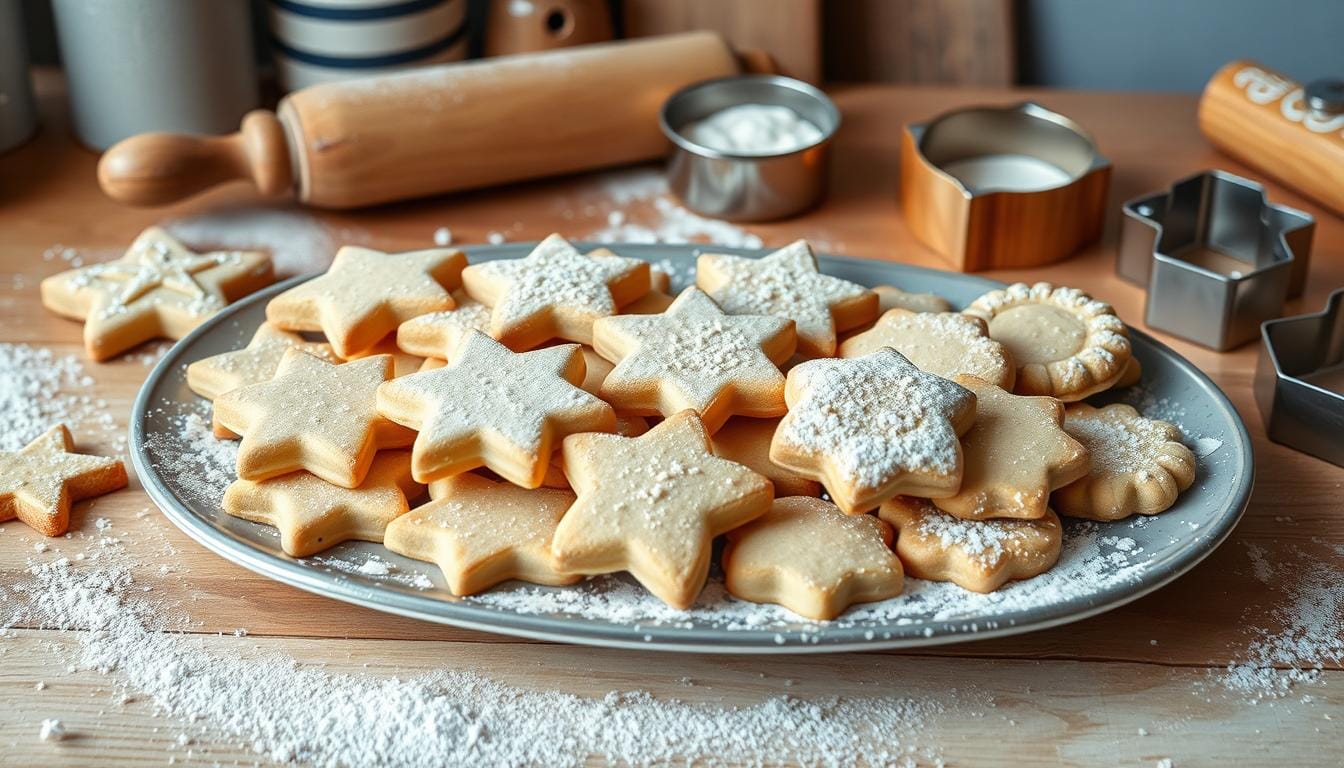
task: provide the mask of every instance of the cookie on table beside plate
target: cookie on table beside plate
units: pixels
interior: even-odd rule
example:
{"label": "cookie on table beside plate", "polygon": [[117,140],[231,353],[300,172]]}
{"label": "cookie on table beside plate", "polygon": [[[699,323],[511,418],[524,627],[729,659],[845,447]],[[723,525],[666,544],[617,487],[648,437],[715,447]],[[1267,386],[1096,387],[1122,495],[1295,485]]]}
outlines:
{"label": "cookie on table beside plate", "polygon": [[962,448],[958,437],[970,429],[975,419],[976,399],[973,393],[952,381],[921,371],[897,351],[884,347],[864,357],[848,359],[818,359],[799,364],[788,373],[785,392],[790,411],[782,419],[772,441],[769,458],[777,464],[799,474],[822,482],[839,508],[852,515],[867,512],[894,495],[903,494],[930,497],[954,495],[960,487],[963,470]]}
{"label": "cookie on table beside plate", "polygon": [[278,528],[283,551],[293,557],[307,557],[349,540],[382,542],[388,525],[409,511],[409,500],[415,499],[424,489],[411,478],[409,452],[402,450],[378,452],[359,488],[349,488],[333,485],[308,472],[299,471],[260,481],[236,480],[226,490],[220,507],[229,515]]}
{"label": "cookie on table beside plate", "polygon": [[705,427],[693,412],[685,411],[670,417],[639,438],[591,433],[571,435],[563,443],[563,470],[579,496],[556,530],[551,548],[562,571],[586,575],[628,571],[657,598],[680,610],[691,606],[707,579],[714,537],[765,514],[774,496],[770,480],[744,466],[713,456]]}
{"label": "cookie on table beside plate", "polygon": [[895,497],[881,505],[878,515],[896,529],[896,550],[909,576],[936,581],[949,581],[974,592],[990,593],[1012,580],[1027,579],[1047,571],[1057,562],[1063,545],[1060,519],[1050,509],[1040,518],[1029,520],[998,519],[990,520],[963,520],[941,511],[926,500],[909,497]]}
{"label": "cookie on table beside plate", "polygon": [[432,500],[393,521],[387,528],[384,545],[393,552],[419,560],[435,563],[440,568],[451,592],[456,595],[476,594],[504,581],[515,579],[545,585],[575,584],[581,577],[559,572],[549,547],[557,524],[576,497],[571,491],[547,488],[524,489],[505,482],[496,482],[468,472],[435,482],[431,488]]}
{"label": "cookie on table beside plate", "polygon": [[840,345],[839,356],[846,358],[863,356],[883,347],[891,347],[903,355],[923,371],[951,379],[960,374],[969,374],[1006,389],[1011,389],[1015,376],[1015,366],[1011,357],[1002,344],[989,338],[985,321],[960,313],[918,313],[903,309],[893,309],[882,315],[873,327],[846,340]]}
{"label": "cookie on table beside plate", "polygon": [[17,451],[0,451],[0,522],[17,519],[44,536],[55,537],[68,532],[72,502],[109,493],[127,486],[128,478],[122,460],[74,452],[74,439],[64,424],[58,424]]}
{"label": "cookie on table beside plate", "polygon": [[664,313],[648,315],[624,315],[599,319],[592,330],[597,353],[616,364],[601,384],[600,395],[621,411],[639,415],[672,415],[686,409],[697,411],[709,432],[715,432],[729,416],[780,417],[785,411],[784,376],[777,367],[794,353],[796,338],[792,321],[766,315],[728,315],[700,289],[688,288]]}
{"label": "cookie on table beside plate", "polygon": [[146,341],[157,338],[180,339],[232,301],[271,283],[274,278],[270,257],[262,252],[226,251],[196,254],[158,227],[151,227],[140,234],[121,258],[62,272],[44,279],[41,284],[42,304],[57,314],[84,321],[83,337],[87,355],[94,360],[103,361]]}
{"label": "cookie on table beside plate", "polygon": [[362,247],[344,246],[337,253],[328,272],[287,290],[271,300],[266,307],[267,321],[283,329],[299,331],[322,331],[338,356],[348,359],[368,350],[395,332],[400,324],[416,316],[453,309],[456,305],[451,292],[458,287],[466,260],[461,251],[449,248],[433,249],[400,253],[386,253]]}
{"label": "cookie on table beside plate", "polygon": [[1109,305],[1073,288],[1059,287],[1042,282],[1030,286],[1020,283],[986,293],[970,304],[963,312],[986,321],[990,337],[1005,345],[1017,366],[1014,392],[1027,395],[1049,395],[1066,402],[1074,402],[1115,386],[1125,373],[1131,356],[1131,346],[1124,325]]}
{"label": "cookie on table beside plate", "polygon": [[418,481],[428,482],[484,466],[523,488],[539,487],[560,439],[569,434],[592,431],[611,432],[616,426],[613,407],[581,389],[585,367],[579,345],[571,344],[518,353],[478,331],[472,331],[458,350],[457,359],[438,369],[414,374],[379,386],[376,399],[378,412],[392,421],[418,431],[413,448],[413,473]]}
{"label": "cookie on table beside plate", "polygon": [[556,337],[589,345],[592,340],[592,324],[598,318],[613,315],[622,307],[647,294],[650,289],[649,265],[641,260],[618,256],[605,249],[582,255],[563,237],[552,233],[526,257],[519,259],[502,259],[472,264],[463,273],[464,286],[472,297],[491,308],[489,334],[513,350],[529,350]]}
{"label": "cookie on table beside plate", "polygon": [[836,618],[852,604],[886,599],[898,595],[903,589],[902,563],[891,550],[892,528],[873,515],[848,515],[829,502],[810,497],[776,498],[767,514],[728,533],[722,557],[727,591],[736,597],[750,602],[779,604],[804,617],[824,621]]}
{"label": "cookie on table beside plate", "polygon": [[1116,403],[1099,409],[1085,403],[1075,403],[1067,407],[1064,429],[1087,448],[1091,457],[1090,473],[1054,492],[1052,504],[1061,515],[1094,520],[1119,520],[1134,514],[1156,515],[1172,506],[1180,493],[1192,485],[1196,474],[1196,459],[1193,452],[1182,443],[1180,430],[1170,423],[1141,416],[1132,406]]}
{"label": "cookie on table beside plate", "polygon": [[1020,396],[972,376],[958,376],[953,380],[976,395],[976,416],[974,426],[961,438],[965,470],[957,494],[933,500],[933,505],[961,519],[978,520],[990,518],[1038,519],[1047,515],[1050,492],[1086,475],[1090,466],[1088,450],[1064,430],[1064,405],[1055,398]]}
{"label": "cookie on table beside plate", "polygon": [[795,321],[798,353],[807,357],[827,357],[835,355],[838,333],[870,323],[878,316],[878,296],[864,286],[820,273],[816,257],[806,241],[799,240],[760,259],[706,252],[697,261],[696,285],[710,296],[722,309],[731,314],[768,315]]}

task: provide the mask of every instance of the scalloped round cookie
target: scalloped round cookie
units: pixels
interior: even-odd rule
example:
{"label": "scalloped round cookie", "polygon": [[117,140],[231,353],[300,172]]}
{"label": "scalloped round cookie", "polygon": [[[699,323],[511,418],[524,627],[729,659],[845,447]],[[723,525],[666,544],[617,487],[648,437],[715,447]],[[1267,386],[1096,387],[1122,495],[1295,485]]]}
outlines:
{"label": "scalloped round cookie", "polygon": [[882,347],[892,347],[923,371],[950,379],[961,374],[971,375],[1002,388],[1012,390],[1016,369],[1010,355],[1002,344],[989,338],[985,321],[977,317],[955,312],[918,312],[897,308],[885,312],[873,327],[844,341],[838,350],[841,358],[862,357]]}
{"label": "scalloped round cookie", "polygon": [[1108,303],[1093,299],[1079,290],[1041,282],[1030,286],[1020,283],[988,292],[975,300],[963,312],[987,321],[989,336],[1007,347],[1017,366],[1014,392],[1029,395],[1049,395],[1066,402],[1073,402],[1112,387],[1122,377],[1131,358],[1131,348],[1124,325]]}
{"label": "scalloped round cookie", "polygon": [[1084,403],[1075,403],[1066,408],[1064,429],[1089,450],[1093,462],[1089,474],[1053,493],[1052,506],[1063,516],[1103,521],[1118,520],[1136,513],[1150,515],[1165,511],[1175,502],[1179,494],[1193,483],[1197,471],[1194,453],[1181,442],[1181,431],[1171,423],[1143,417],[1132,406],[1116,403],[1099,409]]}

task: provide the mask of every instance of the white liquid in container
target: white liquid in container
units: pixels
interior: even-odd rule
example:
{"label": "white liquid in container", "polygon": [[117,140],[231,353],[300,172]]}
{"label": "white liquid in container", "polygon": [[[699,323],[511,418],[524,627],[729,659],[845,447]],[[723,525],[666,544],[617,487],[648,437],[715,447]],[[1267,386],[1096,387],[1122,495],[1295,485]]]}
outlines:
{"label": "white liquid in container", "polygon": [[691,142],[712,150],[739,155],[772,155],[792,152],[814,144],[822,139],[823,133],[818,127],[788,107],[762,104],[741,104],[718,111],[703,119],[689,124],[679,132]]}
{"label": "white liquid in container", "polygon": [[959,180],[971,191],[977,193],[1004,191],[1031,192],[1065,185],[1072,180],[1072,176],[1060,168],[1039,158],[1020,154],[992,154],[965,158],[941,165],[941,169]]}

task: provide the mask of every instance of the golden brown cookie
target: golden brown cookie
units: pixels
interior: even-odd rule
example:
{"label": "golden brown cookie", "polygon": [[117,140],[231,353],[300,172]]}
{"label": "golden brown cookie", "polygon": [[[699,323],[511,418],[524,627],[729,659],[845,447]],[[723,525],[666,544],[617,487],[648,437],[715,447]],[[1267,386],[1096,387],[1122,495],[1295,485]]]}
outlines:
{"label": "golden brown cookie", "polygon": [[855,603],[878,601],[896,596],[903,590],[903,569],[900,561],[890,548],[892,529],[873,515],[847,515],[831,503],[812,497],[777,498],[767,514],[728,533],[722,559],[727,591],[734,596],[751,602],[779,604],[802,616],[823,621],[834,619]]}
{"label": "golden brown cookie", "polygon": [[776,464],[769,457],[770,444],[780,420],[742,417],[735,417],[728,420],[711,438],[715,455],[739,463],[768,478],[773,483],[776,496],[820,496],[821,484],[817,481],[800,475]]}
{"label": "golden brown cookie", "polygon": [[989,593],[1011,580],[1031,578],[1050,569],[1058,561],[1062,544],[1061,522],[1054,512],[1047,509],[1044,516],[1030,520],[963,520],[940,511],[926,500],[902,496],[883,502],[878,515],[896,529],[896,551],[910,576],[936,581],[949,581],[974,592]]}
{"label": "golden brown cookie", "polygon": [[581,577],[559,573],[549,547],[557,524],[576,497],[571,491],[545,488],[523,489],[505,482],[496,482],[468,472],[435,482],[430,492],[434,500],[393,521],[388,527],[383,544],[392,552],[438,565],[453,595],[472,595],[511,579],[550,585],[572,584]]}
{"label": "golden brown cookie", "polygon": [[279,329],[268,323],[262,322],[245,348],[219,354],[193,362],[187,366],[187,384],[192,391],[204,398],[211,400],[234,389],[272,379],[287,349],[294,348],[330,362],[340,362],[327,343],[305,341],[302,336]]}
{"label": "golden brown cookie", "polygon": [[687,288],[664,313],[653,315],[624,315],[599,319],[593,327],[594,344],[599,354],[617,364],[601,384],[600,395],[619,410],[638,415],[670,415],[688,409],[696,411],[711,434],[731,415],[772,417],[784,414],[784,376],[777,367],[794,353],[796,338],[792,321],[766,315],[728,315],[698,288]]}
{"label": "golden brown cookie", "polygon": [[[568,478],[564,475],[562,452],[557,450],[553,455],[541,483],[541,487],[567,489],[571,487]],[[613,433],[625,437],[637,437],[649,431],[651,425],[642,417],[617,413],[616,418],[616,427]]]}
{"label": "golden brown cookie", "polygon": [[180,339],[230,302],[274,281],[270,257],[263,253],[232,251],[196,254],[158,227],[151,227],[138,236],[122,258],[66,271],[44,279],[41,284],[42,303],[50,310],[67,317],[84,320],[84,342],[87,354],[94,360],[105,360],[141,343],[156,338]]}
{"label": "golden brown cookie", "polygon": [[344,246],[337,253],[329,271],[288,290],[271,300],[266,309],[268,321],[286,330],[322,331],[338,355],[345,359],[367,350],[397,330],[401,323],[420,315],[453,309],[455,305],[451,291],[459,286],[461,274],[466,262],[464,255],[456,249],[444,248],[391,254],[354,246]]}
{"label": "golden brown cookie", "polygon": [[1109,304],[1093,299],[1079,290],[1041,282],[1030,286],[1019,283],[983,294],[963,311],[987,321],[990,337],[1005,345],[1018,367],[1014,389],[1018,394],[1052,396],[1066,402],[1073,402],[1110,388],[1121,378],[1131,357],[1131,348],[1126,329]]}
{"label": "golden brown cookie", "polygon": [[551,547],[563,572],[593,574],[628,571],[653,594],[675,608],[689,608],[707,580],[713,537],[762,515],[769,509],[773,489],[769,480],[743,466],[714,456],[704,427],[694,412],[686,411],[668,418],[643,436],[632,438],[592,433],[568,436],[563,443],[563,468],[579,496],[558,527]]}
{"label": "golden brown cookie", "polygon": [[237,480],[227,488],[222,503],[223,510],[232,516],[276,527],[280,532],[282,549],[292,557],[306,557],[348,540],[383,542],[385,530],[391,522],[408,511],[410,502],[424,489],[410,478],[410,454],[405,450],[378,452],[360,486],[352,489],[333,485],[310,473],[299,471],[261,481]]}
{"label": "golden brown cookie", "polygon": [[456,349],[472,329],[488,334],[491,316],[489,308],[459,290],[452,293],[456,306],[452,309],[440,311],[414,317],[402,323],[396,331],[396,344],[404,352],[426,358],[445,360],[454,359]]}
{"label": "golden brown cookie", "polygon": [[357,360],[380,355],[389,355],[393,360],[393,377],[397,378],[418,372],[423,368],[427,358],[406,352],[398,346],[395,334],[391,334],[366,350],[352,354],[347,360]]}
{"label": "golden brown cookie", "polygon": [[245,480],[262,480],[302,469],[341,487],[354,488],[361,484],[377,449],[410,446],[414,433],[377,415],[374,396],[379,385],[392,377],[393,360],[385,355],[335,365],[297,350],[288,350],[282,359],[274,379],[227,392],[214,401],[214,418],[217,425],[242,436],[238,454],[238,476]]}
{"label": "golden brown cookie", "polygon": [[55,537],[68,532],[71,507],[73,502],[114,491],[127,486],[128,480],[123,463],[117,459],[74,453],[74,440],[65,425],[56,425],[16,452],[0,451],[0,522],[16,518],[44,536]]}
{"label": "golden brown cookie", "polygon": [[388,419],[419,431],[413,447],[412,472],[419,482],[428,482],[484,466],[519,486],[538,488],[559,440],[570,433],[594,431],[611,432],[615,427],[615,416],[611,406],[579,388],[585,368],[579,345],[571,344],[517,354],[482,333],[473,330],[458,351],[458,359],[444,367],[386,383],[377,390],[377,410]]}
{"label": "golden brown cookie", "polygon": [[954,495],[933,500],[936,507],[959,518],[970,520],[993,518],[1037,519],[1047,515],[1050,492],[1087,474],[1090,464],[1087,450],[1064,430],[1064,405],[1054,398],[1013,395],[999,387],[972,376],[957,376],[954,381],[976,394],[976,422],[962,438],[964,473],[959,491]]}
{"label": "golden brown cookie", "polygon": [[815,255],[806,241],[799,240],[760,259],[712,253],[702,254],[697,261],[696,285],[729,314],[770,315],[795,321],[799,354],[812,357],[826,357],[835,355],[838,333],[871,322],[877,315],[878,300],[876,294],[861,285],[820,273]]}
{"label": "golden brown cookie", "polygon": [[930,293],[909,293],[893,286],[876,286],[872,289],[879,297],[879,312],[884,314],[892,309],[899,308],[914,312],[930,312],[935,313],[948,312],[952,310],[951,304],[943,297]]}
{"label": "golden brown cookie", "polygon": [[494,260],[471,265],[462,274],[467,293],[491,308],[490,334],[515,351],[530,349],[556,337],[588,344],[592,342],[592,323],[599,318],[615,314],[619,308],[645,295],[650,289],[649,265],[641,260],[618,256],[604,249],[583,255],[559,235],[553,234],[544,239],[526,258]]}
{"label": "golden brown cookie", "polygon": [[1094,520],[1117,520],[1136,514],[1153,515],[1168,509],[1180,494],[1194,482],[1197,462],[1192,451],[1181,443],[1181,431],[1170,423],[1141,416],[1133,407],[1123,404],[1112,404],[1099,409],[1085,403],[1075,403],[1067,407],[1064,429],[1087,448],[1091,456],[1091,468],[1088,475],[1056,491],[1053,496],[1053,506],[1061,515]]}
{"label": "golden brown cookie", "polygon": [[890,347],[899,352],[923,371],[951,379],[960,374],[969,374],[1004,388],[1011,389],[1015,375],[1015,367],[1010,356],[1002,344],[989,338],[985,323],[981,319],[960,313],[918,313],[903,309],[893,309],[882,315],[874,327],[843,341],[839,350],[840,357],[861,357],[883,347]]}
{"label": "golden brown cookie", "polygon": [[894,350],[885,347],[861,358],[812,360],[794,367],[787,376],[786,391],[790,412],[782,419],[771,444],[770,460],[801,475],[821,481],[840,508],[850,514],[864,513],[894,495],[947,496],[957,493],[963,472],[962,450],[958,437],[970,428],[975,419],[975,396],[962,386],[920,370]]}

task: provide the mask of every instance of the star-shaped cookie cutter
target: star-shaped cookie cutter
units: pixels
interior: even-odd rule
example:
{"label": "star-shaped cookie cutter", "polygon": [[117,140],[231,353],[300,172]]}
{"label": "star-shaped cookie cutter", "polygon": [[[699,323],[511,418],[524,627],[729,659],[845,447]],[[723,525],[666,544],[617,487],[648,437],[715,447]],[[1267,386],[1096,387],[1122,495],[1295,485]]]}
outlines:
{"label": "star-shaped cookie cutter", "polygon": [[1254,389],[1269,439],[1344,467],[1344,287],[1330,294],[1324,309],[1319,312],[1268,321],[1262,325],[1263,344],[1257,366]]}
{"label": "star-shaped cookie cutter", "polygon": [[1124,279],[1148,287],[1145,316],[1148,325],[1222,352],[1254,339],[1262,322],[1282,315],[1285,300],[1300,296],[1305,282],[1315,224],[1310,214],[1268,201],[1263,185],[1224,171],[1210,170],[1174,182],[1168,190],[1133,199],[1125,204],[1116,272]]}

